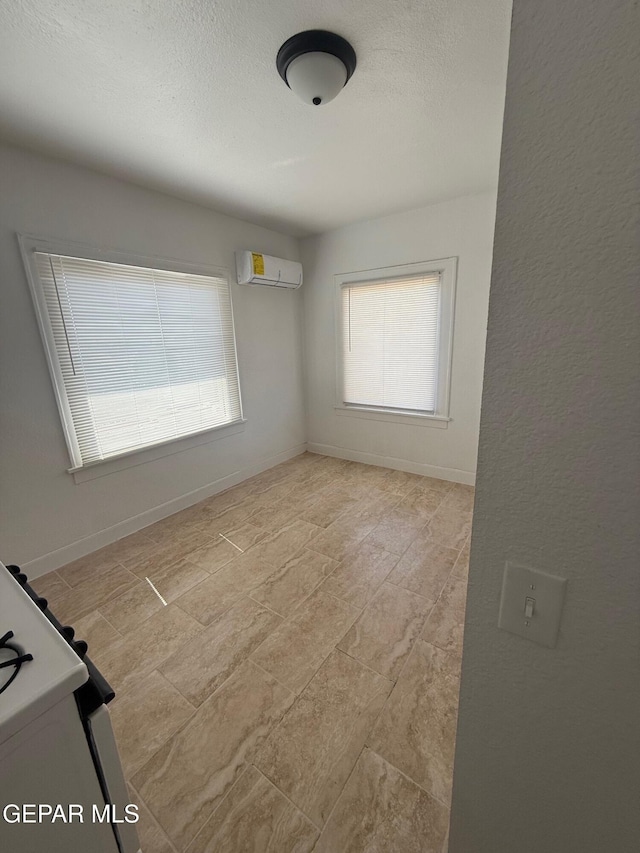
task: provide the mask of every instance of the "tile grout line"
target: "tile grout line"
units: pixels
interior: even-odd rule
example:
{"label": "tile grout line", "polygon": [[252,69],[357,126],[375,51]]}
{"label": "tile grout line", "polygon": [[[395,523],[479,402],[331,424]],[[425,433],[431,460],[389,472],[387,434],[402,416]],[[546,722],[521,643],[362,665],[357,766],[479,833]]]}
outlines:
{"label": "tile grout line", "polygon": [[[283,791],[279,788],[271,778],[254,763],[251,764],[258,773],[279,793],[299,812],[305,817],[318,832],[318,838],[323,828],[320,826],[299,806]],[[285,714],[278,725],[279,725],[286,716]],[[277,727],[276,727],[271,731],[275,731]]]}
{"label": "tile grout line", "polygon": [[330,823],[333,813],[341,799],[344,792],[353,776],[359,761],[365,749],[369,748],[366,743],[365,743],[358,754],[355,760],[352,768],[338,796],[334,802],[328,814],[318,840],[319,841],[327,827]]}
{"label": "tile grout line", "polygon": [[126,782],[131,788],[148,813],[151,817],[156,827],[164,837],[168,843],[173,853],[179,853],[172,840],[165,831],[146,802],[142,797],[139,792],[130,779],[126,780]]}
{"label": "tile grout line", "polygon": [[[252,657],[252,654],[257,651],[259,647],[256,648],[245,660],[250,662],[254,666],[265,674],[271,678],[293,695],[297,698],[298,695],[295,690],[285,684],[263,667],[254,661]],[[282,720],[287,713],[289,709],[283,714]],[[274,729],[276,728],[274,725]],[[294,701],[295,704],[295,698]]]}
{"label": "tile grout line", "polygon": [[367,743],[364,747],[368,749],[373,753],[396,770],[403,777],[418,788],[430,798],[434,800],[449,812],[450,812],[450,806],[425,788],[406,773],[399,768],[383,755]]}
{"label": "tile grout line", "polygon": [[[392,679],[376,670],[364,662],[338,646],[336,646],[335,651],[344,655],[374,674],[388,682],[392,685],[389,696],[398,681]],[[383,707],[386,703],[386,699]]]}
{"label": "tile grout line", "polygon": [[[251,764],[245,762],[245,765],[238,777],[229,788],[211,814],[207,818],[196,834],[188,844],[185,853],[192,847],[200,835],[215,816],[218,811],[224,804],[230,796],[232,792],[245,776],[246,775]],[[149,853],[153,853],[153,851],[149,851]]]}
{"label": "tile grout line", "polygon": [[[104,615],[100,609],[102,607],[105,605],[100,605],[94,612],[100,615],[102,619],[110,625],[116,633],[118,633],[121,638],[125,636],[116,626],[112,624],[110,620]],[[105,603],[110,603],[109,601]]]}

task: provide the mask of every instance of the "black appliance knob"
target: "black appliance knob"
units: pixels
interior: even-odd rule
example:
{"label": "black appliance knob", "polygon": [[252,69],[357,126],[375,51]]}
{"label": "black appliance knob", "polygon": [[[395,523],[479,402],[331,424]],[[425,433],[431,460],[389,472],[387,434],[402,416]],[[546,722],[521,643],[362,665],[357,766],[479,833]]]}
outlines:
{"label": "black appliance knob", "polygon": [[46,598],[42,597],[36,597],[35,601],[38,607],[43,611],[47,609],[48,605],[48,601]]}

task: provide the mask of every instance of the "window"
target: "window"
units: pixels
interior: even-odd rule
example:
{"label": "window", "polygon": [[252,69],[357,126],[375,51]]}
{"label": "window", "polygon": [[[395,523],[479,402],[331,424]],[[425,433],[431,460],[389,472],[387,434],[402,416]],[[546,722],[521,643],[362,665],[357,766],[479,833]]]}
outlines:
{"label": "window", "polygon": [[448,393],[455,268],[455,258],[441,261],[362,273],[338,277],[339,296],[340,384],[342,392],[337,406],[355,410],[372,411],[446,419],[448,412]]}
{"label": "window", "polygon": [[26,258],[73,466],[79,468],[242,420],[242,414],[229,283],[223,274],[205,275],[78,257],[30,248]]}

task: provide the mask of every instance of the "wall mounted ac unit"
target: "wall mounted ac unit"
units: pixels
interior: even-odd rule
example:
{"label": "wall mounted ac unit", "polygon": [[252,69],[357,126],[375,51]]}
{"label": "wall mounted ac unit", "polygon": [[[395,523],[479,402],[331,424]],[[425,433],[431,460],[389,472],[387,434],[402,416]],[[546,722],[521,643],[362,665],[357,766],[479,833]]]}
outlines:
{"label": "wall mounted ac unit", "polygon": [[302,265],[298,262],[286,260],[263,254],[244,250],[236,252],[236,263],[238,284],[261,285],[294,289],[299,288],[302,283]]}

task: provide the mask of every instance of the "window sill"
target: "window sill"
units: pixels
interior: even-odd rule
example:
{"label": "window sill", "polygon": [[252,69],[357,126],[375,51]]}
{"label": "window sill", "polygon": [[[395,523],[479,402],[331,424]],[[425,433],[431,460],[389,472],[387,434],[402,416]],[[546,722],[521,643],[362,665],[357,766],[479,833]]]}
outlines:
{"label": "window sill", "polygon": [[336,405],[334,408],[336,415],[387,422],[398,423],[409,425],[417,425],[441,429],[447,429],[451,418],[438,415],[423,414],[423,415],[400,412],[391,412],[379,409],[369,408],[352,407],[343,405]]}
{"label": "window sill", "polygon": [[244,431],[246,419],[237,421],[194,434],[116,456],[80,467],[68,469],[68,473],[72,474],[76,484],[85,482],[161,458],[188,450],[195,447],[213,442]]}

